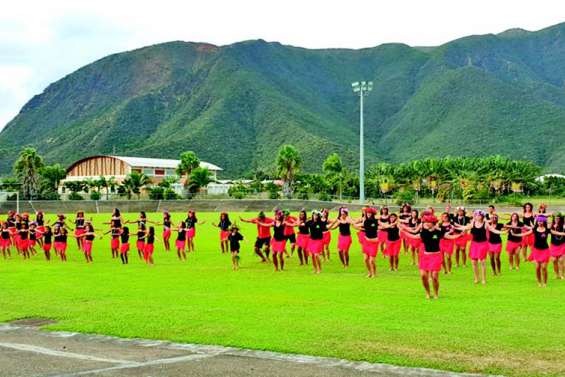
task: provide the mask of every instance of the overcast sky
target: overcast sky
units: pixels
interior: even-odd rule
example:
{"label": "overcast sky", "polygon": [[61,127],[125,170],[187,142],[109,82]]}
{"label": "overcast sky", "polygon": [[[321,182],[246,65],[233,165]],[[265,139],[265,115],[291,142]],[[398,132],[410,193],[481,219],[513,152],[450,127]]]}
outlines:
{"label": "overcast sky", "polygon": [[536,30],[565,21],[565,5],[556,0],[515,1],[491,0],[459,1],[455,0],[393,0],[389,1],[369,0],[316,1],[310,0],[242,0],[154,1],[106,0],[88,1],[46,0],[38,1],[17,0],[3,2],[0,14],[0,129],[17,114],[20,108],[35,94],[41,93],[48,84],[85,65],[108,54],[152,44],[174,40],[206,42],[221,45],[248,39],[261,39],[310,48],[333,47],[363,48],[387,42],[401,42],[411,45],[438,45],[466,35],[496,33],[515,27]]}

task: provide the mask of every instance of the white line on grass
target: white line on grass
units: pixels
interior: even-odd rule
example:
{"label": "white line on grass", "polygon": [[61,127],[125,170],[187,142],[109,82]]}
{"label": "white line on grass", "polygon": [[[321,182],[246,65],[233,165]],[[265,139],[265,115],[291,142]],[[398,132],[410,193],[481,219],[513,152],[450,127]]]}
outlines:
{"label": "white line on grass", "polygon": [[132,361],[115,359],[103,358],[98,357],[94,356],[75,353],[69,352],[65,352],[42,347],[27,344],[11,343],[0,343],[0,347],[8,348],[20,351],[37,353],[57,357],[61,357],[77,359],[88,361],[93,361],[118,364],[128,363],[132,363]]}

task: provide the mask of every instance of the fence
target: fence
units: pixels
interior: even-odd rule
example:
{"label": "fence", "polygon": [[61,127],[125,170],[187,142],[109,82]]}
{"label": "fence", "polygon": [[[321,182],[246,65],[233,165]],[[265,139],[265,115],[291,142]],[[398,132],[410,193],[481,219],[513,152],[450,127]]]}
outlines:
{"label": "fence", "polygon": [[[85,200],[77,201],[19,201],[19,208],[21,212],[28,212],[43,211],[47,213],[73,213],[80,210],[89,213],[109,213],[115,208],[119,208],[122,212],[127,213],[144,211],[149,212],[161,212],[166,210],[172,212],[185,212],[189,209],[204,212],[239,211],[240,212],[257,212],[262,210],[269,211],[275,208],[287,209],[293,211],[304,209],[308,210],[324,208],[334,211],[343,205],[353,211],[361,210],[361,204],[334,201],[298,200],[242,199],[194,199],[192,200],[111,200],[89,201]],[[0,214],[5,213],[9,210],[17,210],[17,201],[0,201]],[[501,212],[521,212],[521,207],[505,207],[501,206]],[[486,205],[471,205],[466,207],[470,211],[478,208],[485,209]],[[565,211],[565,206],[551,206],[551,211]],[[436,203],[432,205],[437,211],[443,211],[444,204]],[[390,211],[399,211],[399,206],[389,205]],[[420,210],[428,205],[414,206]],[[377,205],[382,205],[386,203],[370,203]]]}

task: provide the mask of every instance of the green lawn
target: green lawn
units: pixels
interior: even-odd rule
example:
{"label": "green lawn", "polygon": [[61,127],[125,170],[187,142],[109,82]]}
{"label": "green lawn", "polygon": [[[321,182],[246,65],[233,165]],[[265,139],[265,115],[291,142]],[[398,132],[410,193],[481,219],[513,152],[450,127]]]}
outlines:
{"label": "green lawn", "polygon": [[[138,259],[133,241],[129,266],[111,258],[108,238],[96,240],[93,253],[94,263],[88,266],[72,241],[68,252],[69,260],[65,265],[57,259],[47,263],[40,254],[27,262],[16,256],[6,261],[0,260],[0,322],[26,317],[49,317],[59,321],[47,328],[132,337],[166,339],[174,341],[232,346],[444,369],[520,376],[565,375],[565,281],[556,281],[552,269],[547,289],[537,288],[532,264],[523,265],[520,272],[508,270],[507,255],[503,253],[503,275],[496,278],[489,274],[487,286],[474,286],[471,267],[456,269],[451,276],[441,276],[440,301],[426,301],[416,268],[409,264],[409,258],[402,253],[400,271],[393,274],[386,269],[386,261],[378,256],[378,278],[367,280],[359,248],[355,243],[352,252],[351,266],[347,271],[342,268],[334,251],[330,262],[324,264],[321,276],[312,274],[310,266],[300,268],[296,257],[287,260],[287,271],[274,273],[271,265],[261,264],[251,251],[256,233],[253,225],[242,226],[242,232],[246,237],[241,256],[241,269],[233,273],[229,256],[219,253],[217,229],[208,225],[218,214],[198,214],[209,223],[198,227],[196,243],[197,250],[186,263],[179,262],[173,252],[166,254],[160,242],[155,250],[155,267],[148,267]],[[94,219],[99,228],[108,215],[98,215]],[[160,220],[160,214],[149,214],[149,219]],[[134,219],[136,214],[127,214],[126,218]],[[173,221],[180,219],[182,215],[173,215]]]}

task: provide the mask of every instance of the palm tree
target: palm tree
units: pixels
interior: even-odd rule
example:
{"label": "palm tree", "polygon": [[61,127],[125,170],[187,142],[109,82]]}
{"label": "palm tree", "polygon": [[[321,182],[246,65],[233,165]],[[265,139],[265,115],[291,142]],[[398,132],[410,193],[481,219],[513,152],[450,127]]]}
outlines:
{"label": "palm tree", "polygon": [[176,171],[179,177],[187,176],[184,183],[186,187],[189,185],[190,176],[193,170],[200,166],[200,160],[195,153],[191,151],[186,151],[188,152],[183,152],[180,156],[180,163]]}
{"label": "palm tree", "polygon": [[197,192],[202,188],[208,185],[211,181],[211,172],[206,168],[200,167],[193,170],[190,176],[190,180],[189,191],[192,192]]}
{"label": "palm tree", "polygon": [[291,145],[283,145],[279,151],[276,162],[278,176],[284,181],[283,192],[287,198],[292,196],[292,186],[294,182],[296,174],[298,173],[302,164],[302,159],[299,153],[295,147]]}
{"label": "palm tree", "polygon": [[39,188],[40,172],[44,165],[42,157],[37,152],[35,148],[27,147],[22,150],[14,165],[14,173],[21,183],[22,193],[24,198],[33,199]]}
{"label": "palm tree", "polygon": [[337,153],[334,153],[329,155],[326,159],[323,164],[323,172],[325,173],[328,180],[337,180],[339,200],[343,199],[342,198],[342,185],[343,177],[345,170],[341,159]]}
{"label": "palm tree", "polygon": [[131,199],[132,194],[136,194],[140,199],[141,189],[151,183],[151,181],[149,177],[142,173],[132,172],[125,178],[121,186],[121,190],[127,195],[128,199]]}

